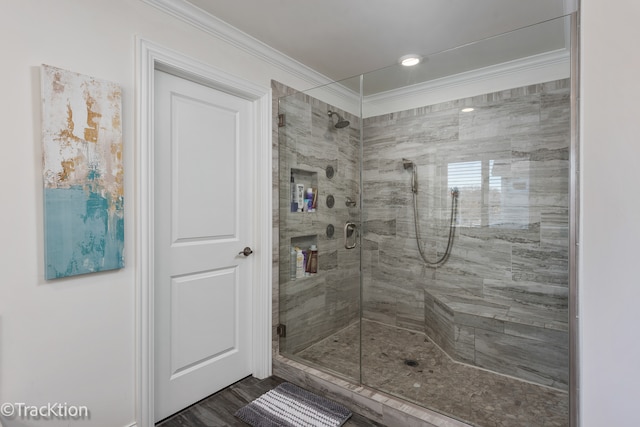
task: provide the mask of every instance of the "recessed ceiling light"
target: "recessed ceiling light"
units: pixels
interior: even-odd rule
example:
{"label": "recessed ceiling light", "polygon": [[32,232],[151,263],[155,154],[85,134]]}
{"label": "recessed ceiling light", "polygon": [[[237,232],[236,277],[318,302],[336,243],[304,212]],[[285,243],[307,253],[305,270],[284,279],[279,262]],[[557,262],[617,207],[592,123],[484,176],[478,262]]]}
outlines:
{"label": "recessed ceiling light", "polygon": [[470,107],[466,107],[468,108],[464,108],[460,111],[463,112],[470,112],[474,111],[474,108]]}
{"label": "recessed ceiling light", "polygon": [[404,66],[412,66],[416,65],[421,62],[421,57],[417,55],[413,54],[409,54],[403,56],[399,58],[399,62]]}

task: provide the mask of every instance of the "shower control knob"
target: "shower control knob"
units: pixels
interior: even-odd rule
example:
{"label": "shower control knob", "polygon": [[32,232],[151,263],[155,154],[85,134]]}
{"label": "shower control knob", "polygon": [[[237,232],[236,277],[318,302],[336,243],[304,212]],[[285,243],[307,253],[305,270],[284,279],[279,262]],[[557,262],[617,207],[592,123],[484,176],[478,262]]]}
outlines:
{"label": "shower control knob", "polygon": [[239,255],[244,255],[246,257],[252,254],[253,252],[251,248],[249,247],[245,247],[243,251],[239,252]]}

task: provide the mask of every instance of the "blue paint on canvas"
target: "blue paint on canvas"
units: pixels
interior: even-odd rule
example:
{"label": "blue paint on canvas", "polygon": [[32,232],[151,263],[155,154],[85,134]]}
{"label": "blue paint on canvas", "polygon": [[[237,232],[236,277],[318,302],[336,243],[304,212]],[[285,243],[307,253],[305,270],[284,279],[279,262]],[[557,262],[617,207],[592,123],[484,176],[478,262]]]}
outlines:
{"label": "blue paint on canvas", "polygon": [[88,191],[79,186],[68,188],[45,189],[45,223],[46,267],[45,278],[50,279],[121,268],[124,266],[124,221],[122,210],[110,209],[110,206],[122,206],[122,200],[113,202],[97,193]]}
{"label": "blue paint on canvas", "polygon": [[123,149],[121,123],[121,90],[117,84],[53,67],[44,64],[41,69],[43,102],[42,114],[44,199],[45,279],[52,279],[122,268],[124,264],[124,216],[123,185],[124,173],[122,159]]}

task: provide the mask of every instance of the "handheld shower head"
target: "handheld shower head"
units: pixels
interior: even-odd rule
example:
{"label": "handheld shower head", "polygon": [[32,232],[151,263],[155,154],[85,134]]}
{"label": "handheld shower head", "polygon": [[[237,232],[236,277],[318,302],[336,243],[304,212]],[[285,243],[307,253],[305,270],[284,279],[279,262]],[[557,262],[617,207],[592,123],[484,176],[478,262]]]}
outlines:
{"label": "handheld shower head", "polygon": [[414,163],[414,162],[403,157],[402,161],[404,169],[407,170],[411,169],[412,176],[411,185],[412,193],[417,194],[418,190],[417,171],[417,167]]}
{"label": "handheld shower head", "polygon": [[329,110],[328,112],[328,116],[331,117],[335,114],[338,118],[338,119],[337,123],[333,126],[336,128],[342,128],[346,127],[350,125],[349,121],[344,119],[336,112]]}

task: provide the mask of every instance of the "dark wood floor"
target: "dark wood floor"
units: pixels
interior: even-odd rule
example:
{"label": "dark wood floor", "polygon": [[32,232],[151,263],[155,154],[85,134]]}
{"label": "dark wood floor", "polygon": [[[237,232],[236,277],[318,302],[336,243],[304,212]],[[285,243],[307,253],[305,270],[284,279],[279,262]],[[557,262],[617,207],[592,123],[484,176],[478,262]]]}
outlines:
{"label": "dark wood floor", "polygon": [[[283,378],[271,377],[261,380],[252,377],[248,377],[212,395],[157,424],[156,427],[213,427],[244,426],[248,425],[233,415],[237,410],[283,382]],[[385,426],[354,413],[344,426],[353,427]]]}

